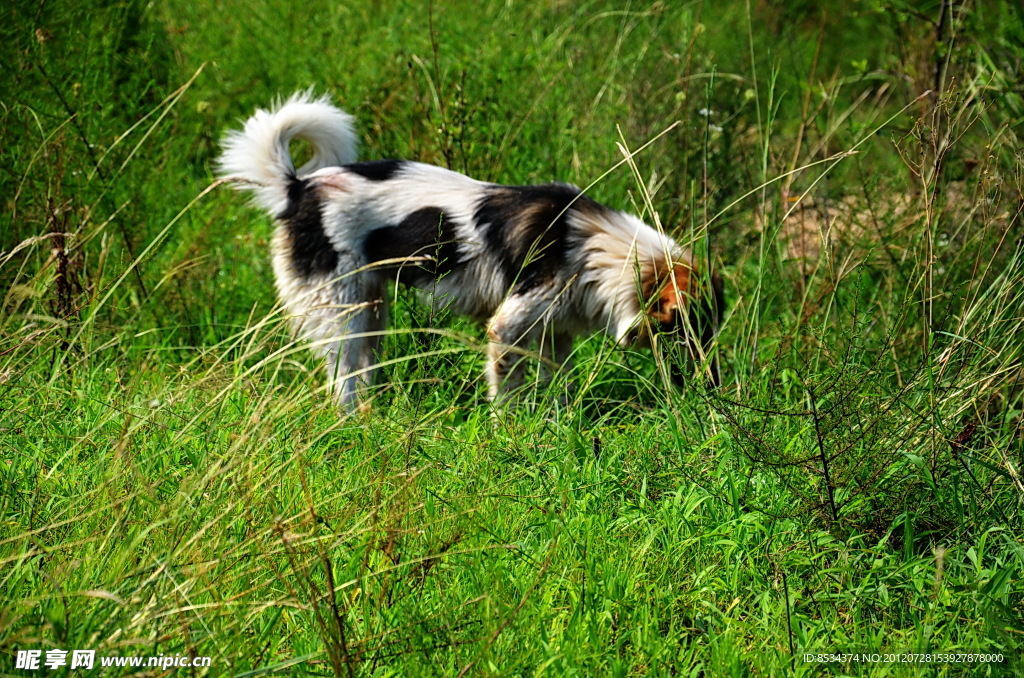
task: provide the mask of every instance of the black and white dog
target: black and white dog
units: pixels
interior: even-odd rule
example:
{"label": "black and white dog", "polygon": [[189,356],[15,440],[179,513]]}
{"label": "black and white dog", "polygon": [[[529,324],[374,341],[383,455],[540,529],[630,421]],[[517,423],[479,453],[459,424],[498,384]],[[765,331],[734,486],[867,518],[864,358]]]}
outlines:
{"label": "black and white dog", "polygon": [[[270,110],[257,110],[241,130],[228,133],[219,162],[219,175],[254,193],[256,202],[279,221],[273,240],[273,264],[279,296],[298,332],[326,359],[330,390],[342,408],[353,409],[373,382],[377,351],[387,323],[388,281],[425,288],[456,312],[486,320],[489,343],[486,372],[491,400],[499,400],[522,384],[522,358],[534,343],[543,362],[559,365],[569,356],[574,335],[602,329],[622,344],[647,346],[668,340],[691,358],[706,359],[723,305],[719,277],[698,272],[690,254],[669,237],[630,215],[602,206],[571,185],[506,186],[478,181],[444,168],[401,160],[357,162],[357,143],[352,117],[322,99],[301,92]],[[288,148],[292,139],[308,141],[313,157],[296,171]],[[708,369],[715,384],[719,381],[717,364],[712,356]],[[682,373],[677,359],[673,376],[678,382]]]}

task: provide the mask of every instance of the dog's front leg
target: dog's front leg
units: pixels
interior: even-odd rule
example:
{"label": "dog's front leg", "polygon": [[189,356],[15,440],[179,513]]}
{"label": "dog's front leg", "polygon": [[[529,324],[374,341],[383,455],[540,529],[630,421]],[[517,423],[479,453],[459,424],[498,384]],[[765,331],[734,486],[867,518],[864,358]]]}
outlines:
{"label": "dog's front leg", "polygon": [[527,295],[513,295],[505,301],[491,319],[488,326],[488,356],[486,374],[488,381],[490,399],[499,405],[523,385],[524,378],[524,364],[531,341],[541,333],[540,322],[544,307],[538,304],[538,300]]}
{"label": "dog's front leg", "polygon": [[555,331],[551,328],[547,328],[539,343],[539,353],[542,360],[540,368],[540,375],[543,380],[548,382],[554,379],[557,374],[567,372],[571,367],[571,356],[573,345],[573,340],[571,335]]}
{"label": "dog's front leg", "polygon": [[[573,338],[570,334],[558,332],[549,328],[540,341],[540,351],[541,363],[539,371],[540,378],[547,383],[555,383],[556,378],[560,376],[564,378],[571,370],[571,357],[573,346]],[[574,384],[570,381],[565,381],[563,391],[558,397],[562,405],[567,405],[574,390]]]}
{"label": "dog's front leg", "polygon": [[524,379],[524,369],[523,362],[526,352],[523,346],[508,342],[500,332],[488,331],[489,339],[486,374],[489,388],[488,392],[490,400],[498,404],[503,403],[511,393],[516,391],[522,386]]}

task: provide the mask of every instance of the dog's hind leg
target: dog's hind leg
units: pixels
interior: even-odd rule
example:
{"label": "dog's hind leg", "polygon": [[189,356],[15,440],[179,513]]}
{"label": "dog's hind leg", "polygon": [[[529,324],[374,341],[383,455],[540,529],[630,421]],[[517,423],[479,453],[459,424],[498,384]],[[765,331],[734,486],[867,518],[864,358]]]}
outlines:
{"label": "dog's hind leg", "polygon": [[387,321],[387,305],[381,286],[350,274],[320,288],[316,293],[318,303],[312,304],[301,320],[300,327],[303,336],[313,343],[313,351],[325,359],[328,387],[333,399],[341,409],[350,412],[366,402],[367,388],[372,386],[377,363],[377,353]]}
{"label": "dog's hind leg", "polygon": [[365,308],[349,308],[348,317],[335,323],[333,333],[333,340],[327,345],[326,358],[329,390],[339,407],[348,412],[368,406],[368,389],[373,385],[378,360],[377,356],[386,323],[386,311],[383,300],[375,302],[365,302]]}

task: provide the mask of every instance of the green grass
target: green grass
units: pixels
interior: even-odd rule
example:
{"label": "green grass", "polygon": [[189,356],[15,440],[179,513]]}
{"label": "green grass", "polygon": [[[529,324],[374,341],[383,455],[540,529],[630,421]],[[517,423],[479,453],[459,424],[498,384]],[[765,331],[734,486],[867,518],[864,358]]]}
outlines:
{"label": "green grass", "polygon": [[[917,2],[809,3],[434,3],[165,2],[14,3],[3,10],[0,88],[0,295],[0,675],[57,674],[14,668],[18,649],[95,649],[100,656],[210,656],[212,665],[194,675],[1007,675],[1022,673],[1024,575],[1022,453],[1024,260],[1021,233],[1023,99],[1017,85],[1024,23],[1010,4]],[[496,418],[483,397],[481,328],[399,292],[371,413],[342,419],[324,395],[322,368],[289,334],[275,300],[268,256],[269,220],[224,187],[208,191],[219,135],[275,96],[312,85],[357,116],[365,158],[410,157],[505,183],[571,180],[607,204],[635,211],[710,257],[725,276],[729,303],[719,348],[725,382],[721,390],[666,388],[650,355],[615,348],[602,336],[578,341],[572,378],[580,390],[563,405],[564,382],[530,385],[523,408]],[[1001,663],[807,663],[806,654],[974,653],[1002,655]],[[655,140],[629,163],[622,154]]]}

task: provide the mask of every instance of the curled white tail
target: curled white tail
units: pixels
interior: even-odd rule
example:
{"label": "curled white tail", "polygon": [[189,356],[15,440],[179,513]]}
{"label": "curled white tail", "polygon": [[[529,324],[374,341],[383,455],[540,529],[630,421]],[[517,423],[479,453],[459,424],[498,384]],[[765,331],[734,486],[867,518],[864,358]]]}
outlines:
{"label": "curled white tail", "polygon": [[[352,117],[330,103],[326,96],[317,98],[310,92],[299,92],[269,110],[258,109],[246,122],[243,129],[229,132],[222,143],[223,150],[216,166],[219,176],[237,181],[239,190],[253,190],[256,203],[275,215],[280,214],[288,206],[288,188],[295,179],[304,177],[321,168],[349,164],[356,161],[358,145]],[[313,157],[296,171],[290,155],[289,144],[292,139],[302,139],[312,145]]]}

